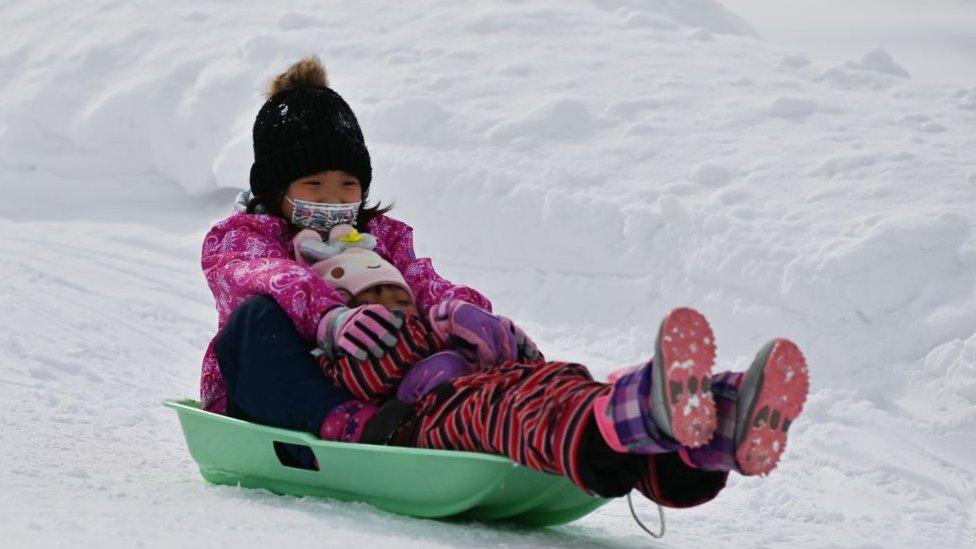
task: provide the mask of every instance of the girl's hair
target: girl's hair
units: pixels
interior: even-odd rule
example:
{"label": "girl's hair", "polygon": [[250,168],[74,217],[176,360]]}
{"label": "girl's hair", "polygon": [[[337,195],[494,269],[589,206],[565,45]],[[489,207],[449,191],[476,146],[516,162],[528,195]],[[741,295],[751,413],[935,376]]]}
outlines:
{"label": "girl's hair", "polygon": [[[286,219],[280,205],[284,200],[287,188],[282,188],[271,200],[267,200],[263,197],[257,196],[253,196],[248,202],[246,206],[246,213],[264,213],[278,217],[290,222],[290,220]],[[357,229],[365,231],[368,223],[373,219],[390,211],[394,208],[395,204],[384,205],[378,202],[373,204],[368,203],[368,196],[363,196],[363,205],[360,209],[357,219],[356,224]],[[257,212],[260,207],[263,211]]]}

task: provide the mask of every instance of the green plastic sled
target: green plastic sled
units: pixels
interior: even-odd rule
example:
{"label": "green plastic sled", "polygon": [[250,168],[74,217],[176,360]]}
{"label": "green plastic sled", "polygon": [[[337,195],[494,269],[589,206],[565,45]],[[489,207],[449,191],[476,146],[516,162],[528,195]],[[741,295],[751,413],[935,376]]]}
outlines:
{"label": "green plastic sled", "polygon": [[[529,526],[545,526],[563,524],[581,517],[605,504],[609,500],[588,495],[565,478],[532,470],[501,456],[466,452],[365,445],[324,441],[305,433],[259,425],[201,410],[198,402],[191,400],[176,401],[168,400],[163,404],[177,411],[191,453],[205,479],[211,483],[266,489],[279,494],[333,498],[343,501],[362,501],[391,512],[426,518],[456,517],[483,520],[506,520]],[[283,465],[275,449],[275,443],[307,446],[314,454],[321,470],[311,470]]]}

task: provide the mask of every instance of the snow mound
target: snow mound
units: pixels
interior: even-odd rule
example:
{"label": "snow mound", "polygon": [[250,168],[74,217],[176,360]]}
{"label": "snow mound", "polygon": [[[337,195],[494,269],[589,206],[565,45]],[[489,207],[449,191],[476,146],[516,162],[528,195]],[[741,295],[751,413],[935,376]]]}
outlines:
{"label": "snow mound", "polygon": [[723,186],[729,182],[732,176],[728,168],[721,165],[706,162],[698,165],[693,169],[689,177],[690,180],[701,184],[716,187]]}
{"label": "snow mound", "polygon": [[451,114],[438,103],[420,98],[403,98],[377,105],[369,121],[370,135],[371,140],[393,143],[433,146],[449,146],[457,140],[463,138],[463,133],[453,129]]}
{"label": "snow mound", "polygon": [[846,66],[853,69],[878,72],[902,78],[910,78],[909,73],[900,65],[894,61],[890,54],[880,48],[875,48],[866,53],[859,62],[848,62]]}
{"label": "snow mound", "polygon": [[695,27],[718,33],[757,36],[755,30],[745,21],[714,0],[594,0],[595,4],[605,9],[625,14],[631,24],[635,18],[642,21],[658,21],[662,16],[684,26]]}
{"label": "snow mound", "polygon": [[835,113],[839,111],[835,108],[810,99],[797,97],[778,97],[772,103],[770,107],[770,114],[775,117],[788,119],[801,120],[816,113]]}
{"label": "snow mound", "polygon": [[572,98],[563,98],[548,102],[524,116],[510,120],[501,121],[490,129],[487,134],[488,138],[496,142],[511,142],[520,138],[562,141],[580,141],[592,137],[594,133],[592,116],[586,104],[580,100]]}
{"label": "snow mound", "polygon": [[[919,390],[910,393],[906,401],[913,411],[937,424],[952,428],[961,433],[976,431],[976,332],[965,339],[959,338],[942,344],[934,348],[925,356],[923,367],[912,373],[912,381]],[[966,442],[976,450],[976,443],[970,440]]]}
{"label": "snow mound", "polygon": [[823,72],[820,79],[842,88],[869,87],[881,89],[890,87],[899,79],[910,79],[910,74],[900,65],[884,50],[880,48],[875,48],[866,53],[859,61],[849,61],[838,67],[831,68]]}

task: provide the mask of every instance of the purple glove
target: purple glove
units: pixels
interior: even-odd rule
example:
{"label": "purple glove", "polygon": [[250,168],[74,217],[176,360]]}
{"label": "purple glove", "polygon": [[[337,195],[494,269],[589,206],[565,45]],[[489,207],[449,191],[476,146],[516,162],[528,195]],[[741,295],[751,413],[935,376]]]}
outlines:
{"label": "purple glove", "polygon": [[397,340],[395,336],[404,323],[402,317],[381,305],[371,304],[353,308],[337,307],[327,312],[319,322],[316,340],[329,357],[335,357],[337,352],[342,352],[358,360],[365,360],[370,353],[377,358],[384,356],[387,348],[395,347]]}
{"label": "purple glove", "polygon": [[542,356],[533,342],[509,318],[493,315],[474,305],[460,300],[445,300],[431,309],[429,315],[430,323],[436,333],[444,340],[455,345],[457,350],[469,361],[482,365],[496,364],[504,361],[525,358],[536,360]]}
{"label": "purple glove", "polygon": [[455,351],[448,350],[436,353],[416,363],[401,380],[396,396],[398,400],[407,404],[413,404],[419,399],[439,384],[452,380],[460,376],[471,372],[471,368],[467,361]]}

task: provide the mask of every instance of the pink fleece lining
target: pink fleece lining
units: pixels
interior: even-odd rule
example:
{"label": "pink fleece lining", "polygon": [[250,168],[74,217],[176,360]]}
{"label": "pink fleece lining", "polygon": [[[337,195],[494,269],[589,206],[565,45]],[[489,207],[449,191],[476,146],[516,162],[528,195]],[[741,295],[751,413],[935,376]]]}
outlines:
{"label": "pink fleece lining", "polygon": [[700,468],[695,464],[694,464],[688,452],[687,448],[683,447],[678,449],[678,453],[683,462],[691,468],[696,469]]}
{"label": "pink fleece lining", "polygon": [[609,403],[612,392],[608,393],[594,400],[592,407],[594,418],[598,428],[605,441],[610,448],[619,453],[628,453],[628,449],[621,443],[614,427],[614,423],[612,418],[608,412],[609,408]]}

